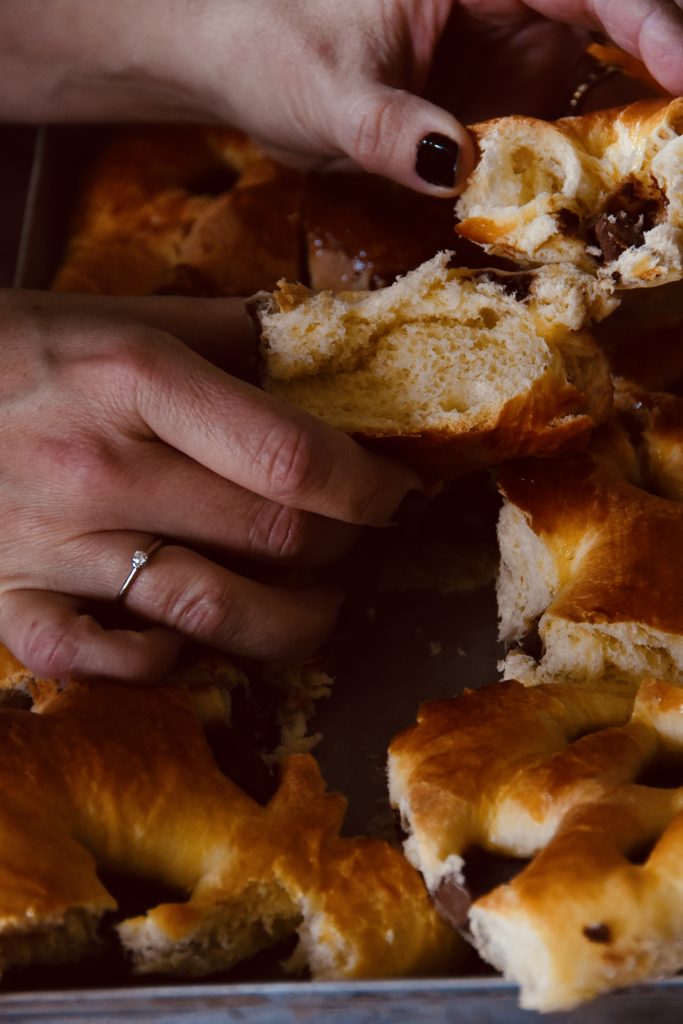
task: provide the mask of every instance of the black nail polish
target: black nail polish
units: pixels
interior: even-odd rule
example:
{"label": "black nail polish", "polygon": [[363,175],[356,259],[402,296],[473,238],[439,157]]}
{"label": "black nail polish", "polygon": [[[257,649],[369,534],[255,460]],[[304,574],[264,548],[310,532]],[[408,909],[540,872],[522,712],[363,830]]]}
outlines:
{"label": "black nail polish", "polygon": [[418,175],[430,184],[446,188],[453,188],[457,177],[459,154],[459,144],[454,140],[438,133],[430,133],[421,140],[417,146],[415,167]]}

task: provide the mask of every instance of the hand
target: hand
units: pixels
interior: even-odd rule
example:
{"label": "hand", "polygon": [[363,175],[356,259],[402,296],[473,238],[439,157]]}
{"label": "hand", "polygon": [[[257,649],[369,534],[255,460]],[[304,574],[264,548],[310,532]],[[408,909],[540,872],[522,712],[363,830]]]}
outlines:
{"label": "hand", "polygon": [[[315,566],[334,559],[351,547],[360,524],[385,524],[407,490],[419,484],[412,471],[364,451],[348,437],[288,407],[208,361],[163,329],[172,325],[198,350],[215,356],[223,338],[223,366],[242,367],[250,330],[237,300],[150,299],[122,300],[6,292],[0,296],[3,362],[0,401],[3,428],[0,443],[0,640],[31,670],[45,676],[98,676],[140,682],[160,680],[171,670],[184,636],[219,648],[260,659],[299,657],[313,652],[331,631],[341,598],[337,592],[320,586],[297,587],[259,578],[261,567]],[[158,536],[166,542],[134,580],[124,604],[146,628],[106,629],[92,611],[111,603],[128,572],[133,551],[147,546]]]}
{"label": "hand", "polygon": [[[683,93],[683,9],[668,0],[450,0],[304,0],[225,3],[215,0],[204,4],[204,14],[184,59],[176,49],[173,58],[182,63],[191,94],[210,97],[207,105],[228,120],[240,125],[285,159],[324,163],[335,157],[350,157],[366,171],[382,174],[418,190],[446,196],[459,190],[474,161],[473,146],[464,124],[513,112],[551,118],[563,114],[574,86],[584,77],[585,49],[591,30],[606,33],[629,54],[641,59],[655,78],[672,93]],[[457,142],[460,154],[456,169],[452,151],[442,148],[439,161],[415,161],[419,141],[434,133]],[[642,86],[621,78],[621,87],[604,96],[605,104],[628,102],[643,94]],[[252,58],[268,71],[263,74],[244,73]],[[431,184],[418,174],[421,165],[431,178]],[[203,54],[201,67],[192,57]]]}
{"label": "hand", "polygon": [[[448,197],[459,191],[474,160],[473,145],[464,125],[483,118],[515,112],[557,117],[580,77],[584,48],[592,30],[607,34],[630,55],[642,60],[656,80],[673,94],[683,94],[683,0],[397,0],[200,0],[145,0],[122,0],[106,5],[84,0],[6,0],[0,6],[0,61],[5,71],[0,116],[23,120],[222,120],[244,128],[279,157],[315,165],[350,158],[367,171],[385,175],[420,191]],[[446,143],[420,148],[421,162],[415,167],[419,143],[434,133]],[[614,92],[605,102],[624,102],[635,97]]]}

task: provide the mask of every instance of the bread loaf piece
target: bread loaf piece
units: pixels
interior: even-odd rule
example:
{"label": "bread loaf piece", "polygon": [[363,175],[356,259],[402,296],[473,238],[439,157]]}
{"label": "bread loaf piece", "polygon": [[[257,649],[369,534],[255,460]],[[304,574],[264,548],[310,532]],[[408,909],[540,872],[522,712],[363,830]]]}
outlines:
{"label": "bread loaf piece", "polygon": [[79,193],[66,254],[52,286],[55,291],[118,295],[141,295],[159,293],[198,295],[240,295],[274,285],[280,275],[298,275],[301,266],[297,222],[304,174],[285,168],[270,159],[245,135],[234,128],[154,125],[114,130],[89,167]]}
{"label": "bread loaf piece", "polygon": [[448,477],[468,468],[530,453],[548,455],[581,442],[611,408],[611,386],[605,358],[584,328],[592,320],[602,318],[618,304],[608,289],[570,265],[553,266],[522,273],[451,268],[449,252],[442,252],[388,287],[374,292],[313,293],[301,285],[282,283],[271,298],[258,301],[264,367],[263,382],[268,391],[383,450],[412,462],[422,472]]}
{"label": "bread loaf piece", "polygon": [[340,794],[327,794],[315,761],[307,753],[285,756],[279,776],[257,800],[227,774],[246,753],[225,721],[227,703],[215,686],[140,688],[118,686],[102,680],[62,685],[37,679],[26,685],[14,661],[0,650],[0,665],[8,669],[7,685],[19,684],[22,696],[32,696],[32,707],[1,707],[0,877],[0,973],[15,965],[67,962],[95,950],[102,916],[117,909],[104,879],[110,873],[156,881],[177,891],[177,899],[156,905],[152,884],[148,912],[121,920],[115,927],[136,972],[199,976],[227,968],[288,936],[299,936],[300,966],[308,965],[313,976],[328,978],[416,974],[448,970],[458,958],[459,940],[432,908],[420,878],[399,852],[380,840],[338,836],[346,802]]}
{"label": "bread loaf piece", "polygon": [[683,847],[682,791],[671,771],[683,752],[682,689],[653,679],[638,686],[582,688],[559,684],[525,689],[513,680],[421,706],[416,725],[391,742],[389,764],[391,797],[409,834],[405,852],[422,873],[442,915],[468,933],[481,955],[520,986],[520,1003],[525,1008],[547,1011],[567,1010],[603,992],[678,971],[683,967],[683,903],[680,884]]}
{"label": "bread loaf piece", "polygon": [[616,380],[616,410],[629,431],[640,462],[640,474],[648,490],[677,502],[683,502],[683,397],[665,392],[651,392],[623,380]]}
{"label": "bread loaf piece", "polygon": [[472,126],[481,155],[456,206],[459,234],[484,246],[489,251],[527,265],[568,260],[590,272],[598,272],[627,289],[681,279],[683,269],[683,99],[642,101],[625,107],[549,122],[518,116],[500,118]]}
{"label": "bread loaf piece", "polygon": [[604,427],[588,453],[554,461],[526,460],[500,468],[499,483],[505,499],[497,526],[501,558],[497,588],[501,639],[510,646],[503,666],[505,678],[516,678],[528,685],[544,682],[569,681],[594,684],[610,680],[633,682],[649,675],[677,683],[683,681],[683,505],[645,490],[639,484],[643,481],[642,452],[635,452],[626,435],[612,425],[608,444]]}

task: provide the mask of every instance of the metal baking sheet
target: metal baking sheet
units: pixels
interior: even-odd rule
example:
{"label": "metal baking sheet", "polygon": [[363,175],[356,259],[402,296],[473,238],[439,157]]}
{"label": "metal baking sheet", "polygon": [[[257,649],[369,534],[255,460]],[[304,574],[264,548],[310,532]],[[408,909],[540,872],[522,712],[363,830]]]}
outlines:
{"label": "metal baking sheet", "polygon": [[[330,580],[342,586],[349,595],[337,630],[325,653],[326,666],[335,679],[331,697],[321,703],[311,729],[323,735],[315,751],[328,785],[349,797],[345,834],[370,834],[399,841],[386,796],[385,755],[391,737],[414,722],[419,702],[494,682],[497,677],[496,609],[493,582],[496,560],[495,527],[498,499],[487,473],[453,483],[411,518],[387,529],[366,533],[355,553],[327,572]],[[0,988],[1,1021],[158,1022],[281,1024],[324,1021],[363,1024],[527,1024],[539,1015],[518,1009],[516,988],[476,962],[473,954],[472,976],[443,979],[330,983],[276,980],[239,970],[201,984],[165,981],[161,984],[107,977],[88,964],[12,976]],[[15,281],[20,287],[47,288],[62,257],[66,229],[84,162],[101,135],[102,128],[55,128],[39,133]],[[573,1012],[547,1015],[543,1019],[571,1024],[640,1024],[645,1019],[679,1024],[683,979],[676,978],[607,995]]]}

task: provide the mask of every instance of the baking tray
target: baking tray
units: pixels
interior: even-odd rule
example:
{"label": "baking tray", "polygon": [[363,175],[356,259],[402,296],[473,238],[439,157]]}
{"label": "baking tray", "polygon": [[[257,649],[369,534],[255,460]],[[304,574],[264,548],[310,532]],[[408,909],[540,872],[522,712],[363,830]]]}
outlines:
{"label": "baking tray", "polygon": [[[329,788],[340,790],[350,799],[345,834],[372,834],[397,842],[395,823],[386,798],[385,757],[388,742],[397,732],[413,723],[420,700],[451,695],[495,681],[500,653],[496,640],[495,569],[495,523],[498,500],[488,475],[478,474],[450,486],[412,518],[389,529],[367,533],[351,556],[327,572],[331,579],[349,594],[338,628],[326,652],[327,667],[335,679],[331,698],[322,702],[311,728],[323,734],[315,752]],[[538,1014],[518,1009],[516,989],[473,958],[470,977],[351,982],[279,981],[241,971],[202,983],[112,980],[95,974],[87,963],[58,972],[53,969],[9,977],[0,989],[0,1021],[153,1022],[282,1024],[323,1021],[362,1024],[523,1024],[540,1019]],[[95,126],[41,129],[38,133],[15,278],[16,287],[48,288],[62,257],[66,230],[84,165],[106,129]],[[679,1024],[683,1002],[683,978],[674,978],[607,995],[570,1013],[547,1014],[542,1019],[570,1024],[640,1024],[645,1019]]]}

